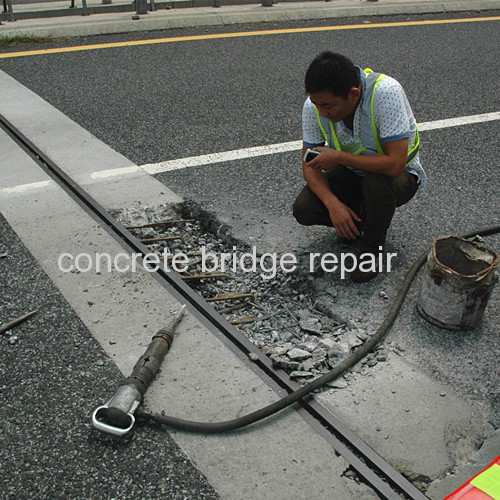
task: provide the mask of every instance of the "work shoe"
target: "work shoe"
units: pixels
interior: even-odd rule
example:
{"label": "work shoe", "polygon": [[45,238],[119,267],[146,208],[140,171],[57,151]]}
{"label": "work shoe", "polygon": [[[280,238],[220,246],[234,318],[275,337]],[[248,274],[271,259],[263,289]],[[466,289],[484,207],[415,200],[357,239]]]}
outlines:
{"label": "work shoe", "polygon": [[358,283],[364,283],[369,281],[373,279],[378,276],[379,272],[378,270],[368,271],[363,271],[359,269],[359,267],[352,271],[350,276],[352,281]]}
{"label": "work shoe", "polygon": [[366,251],[361,251],[359,254],[360,256],[366,253],[369,253],[375,256],[375,263],[372,258],[365,257],[364,259],[358,258],[357,267],[352,271],[350,275],[353,282],[360,283],[364,283],[373,279],[378,276],[379,272],[378,259],[378,252],[374,253]]}

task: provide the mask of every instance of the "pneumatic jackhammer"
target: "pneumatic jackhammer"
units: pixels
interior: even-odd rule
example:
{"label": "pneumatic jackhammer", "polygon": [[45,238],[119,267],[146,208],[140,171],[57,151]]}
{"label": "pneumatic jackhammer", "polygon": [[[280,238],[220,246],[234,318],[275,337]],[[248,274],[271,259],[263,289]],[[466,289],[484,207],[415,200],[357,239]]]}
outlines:
{"label": "pneumatic jackhammer", "polygon": [[162,362],[172,343],[177,328],[183,317],[186,306],[183,305],[167,327],[163,328],[154,335],[148,347],[134,367],[131,375],[124,380],[110,400],[104,405],[97,408],[92,415],[92,424],[98,430],[116,437],[123,437],[133,430],[135,422],[134,414],[140,404],[149,385],[157,373]]}

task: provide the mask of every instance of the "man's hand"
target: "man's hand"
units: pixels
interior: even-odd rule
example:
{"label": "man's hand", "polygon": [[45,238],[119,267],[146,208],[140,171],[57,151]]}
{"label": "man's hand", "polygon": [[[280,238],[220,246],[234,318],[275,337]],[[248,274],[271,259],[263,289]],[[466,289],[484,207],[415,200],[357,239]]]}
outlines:
{"label": "man's hand", "polygon": [[338,165],[346,165],[362,171],[394,177],[399,177],[404,171],[407,159],[408,147],[408,139],[403,139],[393,142],[383,144],[384,154],[366,155],[357,155],[327,147],[317,147],[313,149],[321,154],[305,165],[314,170],[325,171],[330,170]]}
{"label": "man's hand", "polygon": [[356,226],[355,221],[360,222],[361,220],[359,216],[349,207],[337,199],[335,203],[328,207],[330,218],[335,229],[340,236],[347,239],[356,239],[356,237],[360,235],[360,232]]}
{"label": "man's hand", "polygon": [[326,147],[317,147],[313,150],[321,153],[312,160],[307,163],[307,166],[312,168],[316,170],[327,171],[332,169],[338,165],[341,164],[340,157],[342,153],[332,148]]}

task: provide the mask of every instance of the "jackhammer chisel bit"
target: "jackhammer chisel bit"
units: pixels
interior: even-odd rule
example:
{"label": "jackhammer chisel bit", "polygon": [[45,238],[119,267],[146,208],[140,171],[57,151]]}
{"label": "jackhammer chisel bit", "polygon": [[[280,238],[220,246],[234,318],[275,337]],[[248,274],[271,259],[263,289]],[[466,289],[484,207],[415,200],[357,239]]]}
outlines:
{"label": "jackhammer chisel bit", "polygon": [[157,373],[162,362],[173,341],[176,330],[183,317],[186,306],[183,305],[167,327],[162,329],[152,338],[151,343],[135,365],[131,375],[124,380],[110,400],[104,405],[97,408],[92,415],[92,423],[95,428],[102,432],[118,437],[123,437],[131,431],[135,423],[134,415],[150,383]]}

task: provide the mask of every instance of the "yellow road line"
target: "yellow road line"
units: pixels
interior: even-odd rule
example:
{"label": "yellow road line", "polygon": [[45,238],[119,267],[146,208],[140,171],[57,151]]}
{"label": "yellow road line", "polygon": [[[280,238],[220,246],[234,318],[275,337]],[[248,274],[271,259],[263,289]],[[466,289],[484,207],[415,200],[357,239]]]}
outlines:
{"label": "yellow road line", "polygon": [[270,35],[319,32],[328,31],[335,31],[391,27],[398,27],[432,25],[465,23],[491,21],[496,21],[500,20],[500,16],[493,17],[469,18],[438,20],[413,21],[385,23],[377,23],[334,26],[282,29],[247,32],[238,32],[165,38],[108,43],[47,49],[2,53],[0,55],[0,59],[40,55],[103,49],[167,43],[220,39]]}

